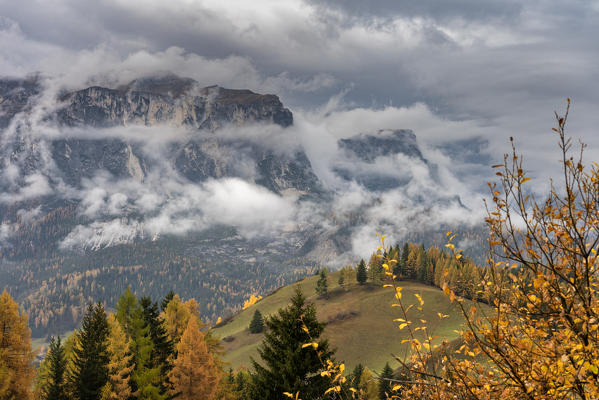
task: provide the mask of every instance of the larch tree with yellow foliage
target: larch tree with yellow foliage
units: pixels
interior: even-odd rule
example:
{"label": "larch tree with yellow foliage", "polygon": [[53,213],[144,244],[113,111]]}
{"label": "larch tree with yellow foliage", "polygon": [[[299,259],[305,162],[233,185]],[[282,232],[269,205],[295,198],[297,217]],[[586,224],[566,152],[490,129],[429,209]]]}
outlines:
{"label": "larch tree with yellow foliage", "polygon": [[112,312],[107,318],[110,330],[107,341],[107,348],[109,355],[109,359],[108,368],[109,372],[108,381],[102,390],[102,400],[127,400],[132,394],[130,383],[130,377],[134,369],[133,356],[130,350],[132,344]]}
{"label": "larch tree with yellow foliage", "polygon": [[30,399],[32,395],[31,389],[34,370],[32,362],[34,357],[31,346],[31,332],[28,326],[27,315],[19,310],[18,304],[13,299],[6,290],[0,296],[0,378],[0,400],[10,400],[14,399],[25,400]]}
{"label": "larch tree with yellow foliage", "polygon": [[220,369],[215,362],[209,350],[203,334],[200,328],[196,317],[192,315],[189,319],[186,327],[177,346],[177,357],[174,362],[174,366],[169,375],[170,380],[173,386],[173,395],[182,400],[209,400],[217,398],[219,385],[221,377]]}
{"label": "larch tree with yellow foliage", "polygon": [[168,303],[164,311],[164,318],[166,329],[170,339],[175,344],[179,342],[188,323],[191,314],[189,307],[182,302],[179,296],[175,294],[172,299]]}
{"label": "larch tree with yellow foliage", "polygon": [[[200,311],[200,305],[196,300],[192,298],[183,303],[178,295],[174,295],[171,300],[167,303],[163,316],[165,327],[169,337],[175,345],[180,341],[183,333],[187,327],[190,317],[194,316],[198,325],[200,330],[204,330],[207,325],[201,320]],[[219,339],[213,336],[210,330],[203,332],[205,336],[205,340],[209,349],[218,365],[222,366],[222,362],[220,358],[223,354],[221,345]]]}
{"label": "larch tree with yellow foliage", "polygon": [[[424,353],[416,352],[408,367],[410,384],[404,385],[402,396],[419,399],[532,400],[599,399],[599,203],[599,164],[585,166],[582,159],[584,145],[573,155],[572,142],[564,133],[568,114],[567,110],[563,117],[557,116],[557,132],[561,153],[561,179],[552,183],[548,194],[541,199],[531,193],[526,183],[531,179],[524,172],[522,159],[512,144],[512,153],[505,156],[503,164],[495,166],[499,182],[491,185],[492,203],[488,207],[490,258],[481,285],[470,289],[479,292],[491,307],[490,311],[467,306],[468,302],[456,295],[450,286],[445,287],[446,294],[461,307],[466,320],[466,326],[461,335],[460,358],[452,357],[449,352],[436,363],[418,363]],[[423,346],[413,346],[419,351]]]}
{"label": "larch tree with yellow foliage", "polygon": [[359,398],[362,400],[379,400],[379,389],[378,382],[369,368],[365,367],[361,375],[359,385]]}

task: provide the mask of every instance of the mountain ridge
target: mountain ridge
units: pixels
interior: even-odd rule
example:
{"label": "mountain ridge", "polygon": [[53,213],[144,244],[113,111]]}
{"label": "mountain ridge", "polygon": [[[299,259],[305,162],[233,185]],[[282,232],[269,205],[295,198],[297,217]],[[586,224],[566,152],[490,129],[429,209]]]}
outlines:
{"label": "mountain ridge", "polygon": [[[409,167],[412,162],[429,171],[434,166],[423,157],[414,133],[406,130],[384,132],[394,143],[380,150],[380,132],[358,134],[337,143],[354,154],[339,165],[341,185],[360,185],[374,194],[356,209],[335,211],[338,195],[317,176],[306,151],[294,140],[293,115],[275,95],[261,95],[248,90],[223,89],[217,86],[201,87],[193,80],[169,76],[143,79],[112,89],[97,86],[61,93],[55,105],[37,104],[44,86],[39,80],[0,81],[0,105],[4,112],[0,150],[3,160],[0,170],[0,281],[13,291],[32,317],[35,336],[76,326],[88,296],[111,303],[126,286],[159,298],[175,285],[182,296],[197,297],[208,320],[236,309],[250,293],[272,291],[353,250],[355,232],[368,223],[367,206],[380,204],[379,193],[398,192],[415,178],[402,171],[380,171],[378,161]],[[273,139],[287,136],[295,145],[281,150]],[[113,279],[119,279],[123,285],[110,286]]]}

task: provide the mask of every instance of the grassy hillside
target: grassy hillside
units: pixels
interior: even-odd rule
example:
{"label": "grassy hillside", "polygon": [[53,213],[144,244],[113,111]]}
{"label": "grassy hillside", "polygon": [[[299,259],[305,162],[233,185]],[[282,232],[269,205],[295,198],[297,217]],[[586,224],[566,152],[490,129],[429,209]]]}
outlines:
{"label": "grassy hillside", "polygon": [[[247,328],[256,309],[266,316],[287,305],[293,294],[295,286],[299,285],[310,302],[315,303],[319,320],[327,322],[324,334],[336,350],[336,360],[345,361],[347,368],[353,368],[356,364],[361,363],[377,371],[381,369],[388,360],[394,369],[399,364],[393,360],[392,354],[405,357],[407,345],[400,342],[407,337],[407,329],[400,331],[393,319],[401,317],[397,308],[390,306],[393,302],[393,289],[372,285],[359,286],[353,282],[344,290],[337,285],[338,273],[331,273],[329,277],[330,295],[328,299],[318,298],[315,293],[317,276],[310,277],[291,285],[284,287],[238,314],[226,324],[215,329],[217,337],[229,339],[223,342],[226,353],[224,358],[235,369],[239,367],[250,367],[250,357],[258,358],[256,350],[262,339],[263,334],[250,334]],[[403,289],[403,299],[405,305],[416,304],[409,314],[411,320],[423,319],[427,321],[429,332],[439,340],[456,338],[455,330],[459,328],[463,321],[460,310],[446,298],[442,291],[437,288],[414,282],[400,282]],[[419,294],[425,302],[422,312],[415,309],[419,302],[413,294]],[[450,318],[440,319],[437,313],[447,314]]]}

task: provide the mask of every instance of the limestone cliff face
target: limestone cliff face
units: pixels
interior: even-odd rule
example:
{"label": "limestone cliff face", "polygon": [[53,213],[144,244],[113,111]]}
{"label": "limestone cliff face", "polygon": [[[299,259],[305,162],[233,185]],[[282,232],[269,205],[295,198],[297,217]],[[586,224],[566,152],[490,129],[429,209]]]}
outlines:
{"label": "limestone cliff face", "polygon": [[380,130],[373,134],[361,134],[351,138],[343,139],[339,140],[339,147],[351,153],[366,162],[373,162],[377,157],[397,154],[401,154],[424,161],[423,156],[417,143],[416,135],[411,130],[405,129],[397,130]]}
{"label": "limestone cliff face", "polygon": [[0,79],[0,129],[5,129],[9,124],[15,115],[26,110],[31,98],[39,93],[40,88],[37,79],[32,78],[30,79]]}
{"label": "limestone cliff face", "polygon": [[191,85],[186,92],[180,93],[165,92],[164,87],[159,87],[151,81],[147,83],[142,82],[118,89],[110,89],[99,87],[92,87],[63,96],[64,107],[58,113],[59,122],[69,126],[80,125],[99,127],[140,124],[149,126],[160,124],[167,124],[180,127],[184,126],[202,129],[215,130],[225,124],[243,125],[252,122],[271,122],[286,127],[293,123],[292,113],[282,105],[277,96],[256,94],[248,90],[231,90],[216,86],[201,88]]}
{"label": "limestone cliff face", "polygon": [[[59,127],[83,129],[84,134],[50,140],[39,140],[17,134],[10,151],[13,161],[26,166],[25,176],[42,168],[42,160],[49,153],[57,174],[67,184],[76,187],[85,179],[104,171],[119,179],[128,177],[142,182],[155,165],[155,161],[141,150],[142,143],[120,138],[96,138],[93,130],[85,131],[86,126],[98,129],[132,125],[182,127],[199,134],[191,134],[188,142],[172,144],[166,153],[167,160],[176,171],[192,182],[201,182],[210,178],[239,177],[250,180],[280,194],[291,189],[300,194],[318,193],[320,187],[309,160],[301,149],[289,154],[277,153],[262,144],[241,137],[234,140],[221,138],[218,131],[225,125],[241,126],[258,123],[274,123],[286,128],[294,122],[292,114],[275,95],[264,95],[245,90],[232,90],[216,86],[200,87],[194,80],[168,75],[163,77],[143,78],[114,89],[95,86],[61,95],[57,112],[48,118],[55,121]],[[37,82],[29,81],[0,80],[0,103],[4,107],[0,118],[0,128],[5,128],[16,114],[23,111],[40,88]],[[239,157],[244,157],[244,163],[240,164]]]}

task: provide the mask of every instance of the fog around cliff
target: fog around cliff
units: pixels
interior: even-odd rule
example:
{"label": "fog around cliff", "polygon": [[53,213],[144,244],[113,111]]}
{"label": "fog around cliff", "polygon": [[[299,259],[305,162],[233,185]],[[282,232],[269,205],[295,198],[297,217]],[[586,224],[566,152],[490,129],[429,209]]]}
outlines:
{"label": "fog around cliff", "polygon": [[[166,124],[153,126],[134,125],[103,128],[57,126],[50,116],[62,106],[51,94],[61,92],[52,78],[43,78],[47,89],[31,102],[32,110],[17,116],[4,133],[3,152],[10,152],[12,140],[21,134],[40,151],[43,168],[28,174],[23,167],[26,157],[5,162],[2,172],[2,182],[11,189],[1,195],[0,203],[12,204],[45,196],[55,196],[78,203],[78,214],[89,222],[75,227],[59,246],[64,249],[97,249],[142,239],[155,239],[168,234],[183,235],[219,225],[234,226],[240,236],[248,240],[286,236],[291,242],[296,232],[335,230],[337,224],[358,213],[364,215],[350,239],[354,255],[365,255],[376,246],[377,232],[385,232],[393,242],[405,239],[407,234],[435,229],[442,225],[470,226],[482,222],[481,194],[476,187],[455,176],[451,169],[457,164],[466,166],[466,162],[453,159],[436,142],[430,142],[435,130],[454,125],[468,138],[472,123],[447,121],[434,117],[426,105],[418,104],[408,108],[392,107],[376,110],[347,106],[341,97],[318,109],[295,111],[293,125],[286,128],[272,124],[227,125],[216,131],[200,130]],[[91,178],[83,179],[79,188],[63,182],[51,155],[50,140],[63,139],[121,139],[137,148],[145,159],[152,160],[153,167],[142,177],[118,178],[101,169]],[[254,143],[280,154],[290,155],[299,150],[305,151],[320,182],[332,196],[325,202],[302,198],[292,192],[280,196],[254,183],[257,177],[248,143]],[[382,126],[398,127],[420,125],[423,133],[417,132],[417,144],[425,159],[403,154],[378,157],[373,164],[347,158],[348,154],[338,147],[338,140],[366,133],[376,135]],[[183,144],[192,139],[210,140],[215,137],[223,144],[219,154],[233,165],[236,177],[209,180],[202,183],[191,183],[175,170],[169,157],[171,145]],[[355,182],[342,179],[336,170],[342,166],[352,174],[377,173],[403,181],[402,187],[381,191],[372,191]],[[6,222],[3,226],[3,239],[7,239],[15,227]]]}
{"label": "fog around cliff", "polygon": [[[374,246],[376,232],[389,233],[392,241],[401,240],[409,229],[424,230],[440,224],[471,224],[483,218],[482,197],[486,195],[485,183],[493,177],[490,165],[500,162],[513,135],[533,178],[531,188],[542,190],[559,166],[556,139],[551,133],[553,111],[562,112],[567,96],[574,99],[568,132],[588,143],[587,159],[599,159],[597,67],[599,11],[596,1],[570,3],[566,8],[558,2],[451,1],[441,6],[436,3],[306,1],[206,2],[162,2],[110,1],[88,2],[62,0],[49,7],[27,2],[0,1],[0,75],[18,77],[39,73],[45,85],[44,95],[37,99],[37,114],[27,117],[31,137],[47,140],[58,137],[117,137],[143,144],[143,151],[159,161],[168,142],[181,142],[198,133],[171,127],[131,127],[102,130],[60,130],[41,122],[54,105],[58,93],[94,85],[114,87],[140,77],[168,72],[197,80],[202,85],[217,85],[277,94],[294,115],[293,127],[261,126],[225,129],[217,133],[233,142],[238,138],[254,140],[284,153],[304,148],[320,181],[336,192],[329,205],[337,216],[360,210],[368,221],[356,230],[351,241],[356,254],[364,254]],[[48,162],[45,170],[22,177],[15,165],[4,165],[2,178],[12,189],[0,196],[0,202],[8,204],[54,193],[81,202],[79,212],[92,221],[75,229],[62,245],[68,248],[86,243],[107,244],[134,237],[187,232],[218,224],[233,224],[244,237],[275,236],[325,222],[323,206],[291,196],[281,197],[239,178],[210,181],[196,186],[176,175],[166,163],[140,183],[134,180],[120,181],[101,173],[77,189],[51,180],[53,166]],[[336,141],[359,134],[401,128],[414,130],[424,158],[437,167],[435,178],[421,161],[400,156],[381,158],[370,168],[410,178],[406,187],[376,194],[355,183],[342,181],[334,171],[345,158]],[[243,147],[231,154],[249,179],[252,175]],[[7,222],[0,231],[0,239],[9,237],[14,227]],[[22,209],[23,222],[37,211]],[[122,218],[140,211],[145,218]],[[458,195],[463,207],[449,200]],[[12,133],[10,129],[2,134],[5,141]]]}

